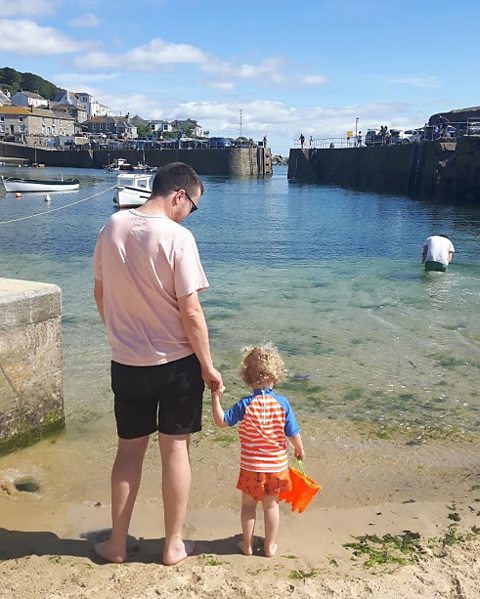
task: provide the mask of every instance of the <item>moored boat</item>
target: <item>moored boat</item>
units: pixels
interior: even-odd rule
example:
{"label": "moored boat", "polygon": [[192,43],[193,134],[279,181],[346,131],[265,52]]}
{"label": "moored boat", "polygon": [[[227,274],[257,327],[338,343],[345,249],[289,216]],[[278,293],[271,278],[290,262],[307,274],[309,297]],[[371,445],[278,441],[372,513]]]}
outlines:
{"label": "moored boat", "polygon": [[137,207],[145,203],[151,194],[151,187],[154,175],[146,174],[124,173],[118,175],[113,202],[117,208]]}
{"label": "moored boat", "polygon": [[2,179],[6,192],[39,192],[70,191],[78,190],[79,186],[79,181],[73,178],[61,179],[32,179],[12,177],[6,177]]}

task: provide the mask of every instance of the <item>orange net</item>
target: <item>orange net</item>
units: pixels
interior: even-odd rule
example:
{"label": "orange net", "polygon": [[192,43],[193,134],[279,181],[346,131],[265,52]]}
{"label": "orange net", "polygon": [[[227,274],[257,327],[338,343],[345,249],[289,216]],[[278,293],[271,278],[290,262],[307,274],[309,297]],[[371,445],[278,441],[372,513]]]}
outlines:
{"label": "orange net", "polygon": [[291,467],[290,466],[289,471],[292,487],[290,491],[281,491],[279,495],[279,499],[291,504],[292,511],[298,510],[299,514],[305,510],[321,487],[316,481],[306,475],[303,468],[303,464],[299,461],[299,465],[301,471]]}

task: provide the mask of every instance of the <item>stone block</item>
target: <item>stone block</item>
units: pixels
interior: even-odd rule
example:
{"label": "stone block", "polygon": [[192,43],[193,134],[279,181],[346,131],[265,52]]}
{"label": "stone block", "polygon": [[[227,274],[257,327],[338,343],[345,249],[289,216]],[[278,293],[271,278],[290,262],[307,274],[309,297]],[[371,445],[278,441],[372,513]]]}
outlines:
{"label": "stone block", "polygon": [[61,291],[56,285],[0,278],[0,455],[29,444],[64,426],[61,326]]}

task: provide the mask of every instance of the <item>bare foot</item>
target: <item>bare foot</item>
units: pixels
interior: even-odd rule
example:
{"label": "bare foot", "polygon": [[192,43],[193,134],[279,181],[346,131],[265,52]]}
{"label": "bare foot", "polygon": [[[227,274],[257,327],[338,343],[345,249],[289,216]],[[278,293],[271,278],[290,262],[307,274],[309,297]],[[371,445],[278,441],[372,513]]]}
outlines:
{"label": "bare foot", "polygon": [[188,557],[193,554],[195,547],[195,543],[192,541],[181,541],[177,544],[172,546],[168,552],[164,552],[163,559],[163,563],[167,566],[171,566],[175,565],[179,563]]}
{"label": "bare foot", "polygon": [[242,540],[238,544],[238,546],[240,550],[243,554],[247,556],[252,556],[253,552],[251,544],[246,542]]}
{"label": "bare foot", "polygon": [[266,557],[274,557],[277,551],[278,547],[277,543],[272,543],[268,545],[266,543],[264,546],[264,550]]}
{"label": "bare foot", "polygon": [[109,540],[103,542],[95,544],[93,548],[95,554],[106,561],[113,563],[123,563],[126,558],[126,549],[120,550],[112,545]]}

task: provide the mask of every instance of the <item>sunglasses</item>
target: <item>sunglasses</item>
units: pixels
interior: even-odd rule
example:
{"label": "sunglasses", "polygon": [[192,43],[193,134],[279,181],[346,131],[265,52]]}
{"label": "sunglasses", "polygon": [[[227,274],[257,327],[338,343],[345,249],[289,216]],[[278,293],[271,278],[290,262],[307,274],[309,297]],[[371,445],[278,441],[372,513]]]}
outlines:
{"label": "sunglasses", "polygon": [[[190,214],[192,213],[198,209],[198,207],[194,201],[193,201],[188,193],[184,188],[183,190],[185,195],[190,202],[191,204]],[[176,189],[175,191],[180,191],[180,189]]]}

